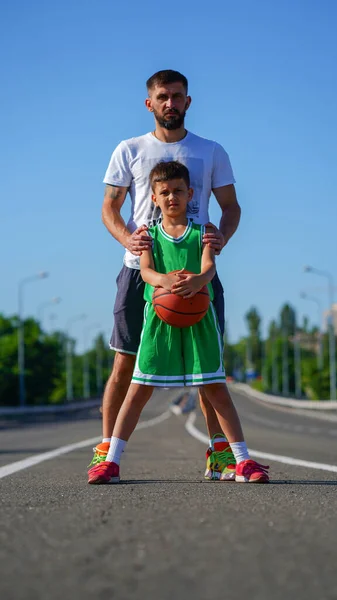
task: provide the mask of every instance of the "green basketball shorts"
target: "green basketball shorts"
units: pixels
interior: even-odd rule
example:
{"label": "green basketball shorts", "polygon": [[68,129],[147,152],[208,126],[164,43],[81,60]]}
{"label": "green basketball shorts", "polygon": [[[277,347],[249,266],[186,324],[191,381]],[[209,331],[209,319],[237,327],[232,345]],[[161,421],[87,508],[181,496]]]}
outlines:
{"label": "green basketball shorts", "polygon": [[194,326],[180,329],[168,325],[158,318],[151,303],[146,303],[144,313],[144,322],[132,382],[146,385],[168,387],[197,386],[215,383],[224,383],[226,379],[223,358],[223,345],[222,336],[213,304],[211,303],[208,311],[204,318]]}

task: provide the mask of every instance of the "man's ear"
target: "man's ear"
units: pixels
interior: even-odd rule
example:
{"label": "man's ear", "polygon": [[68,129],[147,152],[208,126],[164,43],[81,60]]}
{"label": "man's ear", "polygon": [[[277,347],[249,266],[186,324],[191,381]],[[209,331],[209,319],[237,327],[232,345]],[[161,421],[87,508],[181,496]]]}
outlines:
{"label": "man's ear", "polygon": [[151,105],[151,100],[150,98],[146,98],[145,103],[145,105],[147,109],[149,112],[153,112],[152,103]]}
{"label": "man's ear", "polygon": [[186,112],[189,108],[191,104],[192,100],[191,96],[187,96],[186,101],[185,108]]}

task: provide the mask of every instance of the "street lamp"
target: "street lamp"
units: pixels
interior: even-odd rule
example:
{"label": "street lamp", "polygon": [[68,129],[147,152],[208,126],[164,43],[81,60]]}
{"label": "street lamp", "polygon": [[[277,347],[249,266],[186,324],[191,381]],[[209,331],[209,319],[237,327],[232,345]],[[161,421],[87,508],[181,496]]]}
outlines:
{"label": "street lamp", "polygon": [[[91,330],[94,329],[100,328],[100,324],[94,323],[84,328],[84,332],[83,336],[84,340],[83,365],[83,394],[84,398],[90,398],[90,386],[89,367],[89,363],[88,356],[86,351],[87,345],[87,338]],[[96,362],[96,379],[97,377],[97,360]]]}
{"label": "street lamp", "polygon": [[333,322],[333,312],[332,314],[333,307],[334,285],[333,277],[329,272],[317,269],[311,266],[305,266],[304,269],[305,272],[311,272],[324,277],[328,278],[328,287],[329,309],[328,329],[329,335],[329,359],[330,381],[330,400],[336,400],[336,366],[335,343],[335,338]]}
{"label": "street lamp", "polygon": [[68,401],[73,400],[73,390],[72,367],[72,348],[70,338],[70,333],[72,324],[78,321],[85,320],[87,315],[81,314],[73,317],[68,320],[66,326],[66,396]]}
{"label": "street lamp", "polygon": [[303,299],[314,302],[317,305],[318,309],[319,320],[318,321],[319,324],[318,341],[317,365],[319,370],[323,370],[323,356],[322,333],[321,326],[322,316],[323,312],[321,302],[316,298],[311,296],[304,292],[300,292],[300,297]]}
{"label": "street lamp", "polygon": [[302,395],[302,388],[301,365],[301,359],[300,338],[300,334],[298,330],[297,315],[295,311],[294,335],[294,340],[293,344],[294,350],[294,362],[295,384],[295,396],[299,399]]}
{"label": "street lamp", "polygon": [[23,289],[26,284],[41,279],[47,278],[50,273],[43,271],[35,275],[27,277],[20,281],[18,285],[18,362],[19,384],[19,403],[20,407],[24,407],[26,403],[25,382],[25,358],[24,335],[23,306]]}
{"label": "street lamp", "polygon": [[38,317],[38,321],[40,324],[42,330],[43,318],[43,313],[45,308],[53,304],[58,304],[63,300],[59,297],[54,297],[44,302],[39,305],[37,313]]}

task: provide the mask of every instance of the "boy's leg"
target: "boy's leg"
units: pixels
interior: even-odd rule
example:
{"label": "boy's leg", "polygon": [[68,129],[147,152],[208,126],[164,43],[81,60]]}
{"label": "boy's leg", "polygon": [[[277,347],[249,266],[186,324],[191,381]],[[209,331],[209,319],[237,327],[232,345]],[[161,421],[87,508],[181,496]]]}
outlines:
{"label": "boy's leg", "polygon": [[128,441],[138,422],[143,409],[153,393],[153,386],[131,383],[128,392],[121,408],[118,414],[115,426],[113,430],[113,436],[123,440]]}
{"label": "boy's leg", "polygon": [[220,424],[225,433],[235,457],[236,461],[236,471],[235,480],[239,482],[266,483],[270,480],[267,472],[270,467],[261,465],[251,459],[243,436],[240,420],[227,388],[226,384],[211,384],[205,386],[205,392],[210,402],[217,413]]}

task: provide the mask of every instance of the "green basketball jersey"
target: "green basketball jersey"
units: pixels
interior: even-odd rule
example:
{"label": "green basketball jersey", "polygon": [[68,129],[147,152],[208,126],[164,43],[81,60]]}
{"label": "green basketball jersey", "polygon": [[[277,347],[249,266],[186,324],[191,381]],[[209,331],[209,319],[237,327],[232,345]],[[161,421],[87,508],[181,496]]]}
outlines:
{"label": "green basketball jersey", "polygon": [[[194,273],[199,274],[201,269],[202,243],[202,239],[205,229],[204,225],[195,224],[189,219],[185,230],[182,236],[175,238],[166,233],[161,222],[148,230],[149,235],[153,238],[153,246],[152,250],[153,254],[155,270],[160,273],[165,274],[175,270],[185,269]],[[152,302],[153,286],[145,284],[144,299],[149,302]],[[211,300],[213,300],[213,292],[212,285],[208,284],[208,288]]]}

